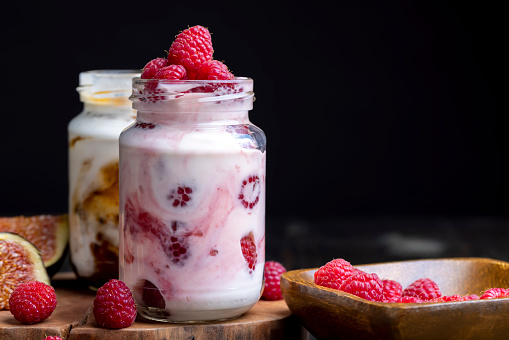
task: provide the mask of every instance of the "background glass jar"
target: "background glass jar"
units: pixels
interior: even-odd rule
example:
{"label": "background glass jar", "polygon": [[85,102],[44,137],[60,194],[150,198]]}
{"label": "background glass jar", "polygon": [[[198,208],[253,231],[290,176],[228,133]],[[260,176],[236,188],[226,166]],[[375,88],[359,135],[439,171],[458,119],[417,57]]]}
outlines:
{"label": "background glass jar", "polygon": [[137,111],[137,121],[120,135],[120,277],[133,291],[140,315],[153,320],[172,322],[207,321],[234,318],[249,310],[258,300],[262,289],[265,252],[265,187],[266,141],[264,132],[249,122],[248,111],[253,107],[253,80],[244,78],[228,81],[182,81],[144,80],[136,78],[133,82],[133,106]]}
{"label": "background glass jar", "polygon": [[94,70],[80,73],[78,91],[84,106],[82,112],[70,121],[68,128],[69,158],[69,210],[70,232],[70,253],[71,265],[78,277],[88,282],[90,286],[98,288],[111,278],[118,278],[118,216],[119,212],[118,201],[118,138],[122,130],[134,122],[136,114],[129,99],[131,92],[133,78],[141,75],[137,70]]}

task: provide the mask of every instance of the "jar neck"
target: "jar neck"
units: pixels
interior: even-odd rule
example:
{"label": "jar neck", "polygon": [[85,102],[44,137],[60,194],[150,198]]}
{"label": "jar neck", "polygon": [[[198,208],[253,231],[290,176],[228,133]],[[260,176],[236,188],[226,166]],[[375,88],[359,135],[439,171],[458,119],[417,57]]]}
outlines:
{"label": "jar neck", "polygon": [[83,111],[85,112],[105,114],[112,115],[135,115],[136,111],[132,107],[131,102],[124,102],[120,103],[112,102],[99,103],[93,102],[83,102],[84,107]]}
{"label": "jar neck", "polygon": [[197,124],[218,122],[249,123],[248,111],[252,109],[254,99],[253,84],[252,78],[238,78],[231,80],[214,81],[210,80],[180,80],[176,81],[161,79],[147,79],[133,78],[133,91],[130,98],[133,103],[133,107],[138,113],[138,121],[164,124]]}
{"label": "jar neck", "polygon": [[249,111],[245,110],[243,111],[228,111],[224,112],[220,111],[210,112],[206,111],[196,112],[165,112],[137,111],[137,122],[151,123],[165,125],[184,125],[209,124],[213,125],[218,124],[230,125],[237,124],[249,124]]}

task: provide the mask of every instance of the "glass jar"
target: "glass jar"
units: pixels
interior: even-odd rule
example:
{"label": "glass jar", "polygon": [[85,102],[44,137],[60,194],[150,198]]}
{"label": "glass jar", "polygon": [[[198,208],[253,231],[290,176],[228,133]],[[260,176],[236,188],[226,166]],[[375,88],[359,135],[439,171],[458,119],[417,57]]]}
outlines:
{"label": "glass jar", "polygon": [[137,70],[94,70],[80,73],[78,90],[83,106],[83,111],[71,120],[68,126],[69,164],[69,212],[70,234],[70,256],[72,268],[80,279],[87,281],[90,286],[97,288],[112,278],[118,278],[118,237],[119,233],[118,222],[119,218],[118,195],[119,188],[118,181],[119,136],[122,130],[135,121],[136,114],[129,99],[131,92],[133,78],[141,75]]}
{"label": "glass jar", "polygon": [[138,308],[138,313],[148,319],[170,322],[210,321],[234,318],[249,310],[259,299],[263,286],[263,274],[265,255],[265,189],[266,139],[263,132],[249,121],[248,112],[252,107],[254,96],[252,79],[240,78],[228,81],[170,80],[147,80],[136,78],[133,82],[132,106],[137,110],[137,121],[120,135],[120,278],[132,289]]}

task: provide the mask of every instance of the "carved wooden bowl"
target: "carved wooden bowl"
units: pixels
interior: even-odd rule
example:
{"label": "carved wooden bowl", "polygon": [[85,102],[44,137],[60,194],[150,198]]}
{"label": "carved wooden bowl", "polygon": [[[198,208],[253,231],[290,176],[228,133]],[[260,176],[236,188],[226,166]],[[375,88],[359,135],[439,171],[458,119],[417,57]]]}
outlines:
{"label": "carved wooden bowl", "polygon": [[[315,268],[290,271],[283,274],[281,278],[281,286],[284,299],[290,309],[299,319],[304,327],[318,339],[423,339],[427,340],[448,339],[509,339],[509,298],[437,303],[385,303],[368,301],[347,293],[313,284]],[[509,263],[485,258],[452,258],[448,259],[415,260],[354,266],[368,273],[375,273],[382,279],[392,279],[401,283],[404,288],[417,279],[427,277],[435,281],[440,288],[443,295],[460,295],[475,294],[479,295],[490,287],[509,288]]]}

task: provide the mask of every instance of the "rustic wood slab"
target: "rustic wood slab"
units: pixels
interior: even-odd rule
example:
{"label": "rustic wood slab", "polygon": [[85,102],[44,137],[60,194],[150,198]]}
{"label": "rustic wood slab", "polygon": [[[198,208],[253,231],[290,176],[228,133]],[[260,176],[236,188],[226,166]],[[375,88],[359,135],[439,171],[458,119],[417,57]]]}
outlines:
{"label": "rustic wood slab", "polygon": [[10,311],[6,310],[0,311],[0,339],[43,339],[47,336],[54,335],[67,339],[72,328],[83,324],[86,320],[86,316],[96,294],[83,286],[77,283],[76,278],[73,273],[57,273],[52,283],[57,295],[57,307],[51,316],[46,320],[40,323],[32,325],[25,325],[15,320]]}
{"label": "rustic wood slab", "polygon": [[185,325],[160,323],[138,318],[134,324],[130,327],[118,330],[109,330],[96,327],[93,314],[89,312],[86,324],[73,329],[68,340],[97,339],[97,340],[144,339],[191,339],[195,340],[202,339],[281,339],[307,339],[306,331],[305,333],[296,318],[292,316],[283,300],[280,301],[260,301],[249,311],[238,319],[217,323],[208,323]]}
{"label": "rustic wood slab", "polygon": [[49,335],[56,335],[68,340],[91,339],[111,340],[118,339],[209,339],[277,339],[308,339],[309,335],[300,324],[297,318],[292,314],[283,300],[277,301],[265,301],[261,300],[249,311],[238,319],[215,323],[206,323],[185,325],[181,324],[169,324],[150,321],[139,317],[132,326],[124,329],[116,330],[103,329],[96,326],[91,308],[95,294],[77,281],[73,273],[57,273],[52,282],[57,294],[58,305],[51,317],[43,322],[33,325],[24,325],[15,320],[8,310],[0,311],[0,339],[36,339],[43,339]]}

